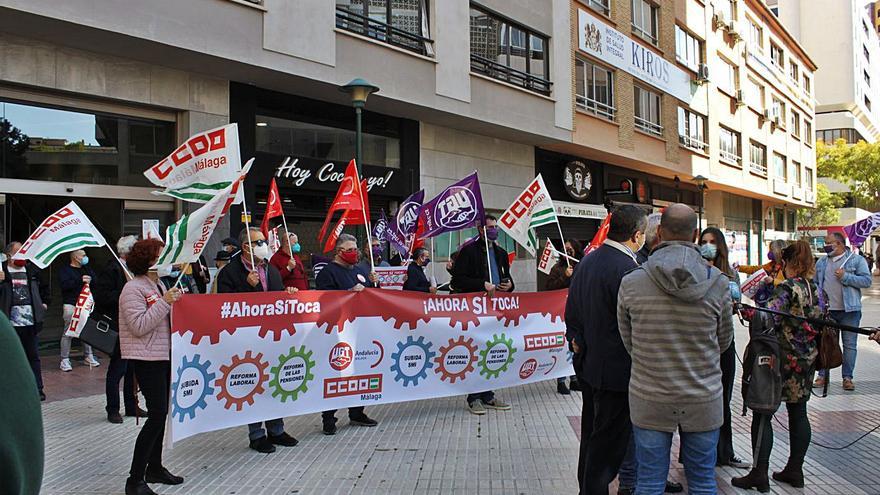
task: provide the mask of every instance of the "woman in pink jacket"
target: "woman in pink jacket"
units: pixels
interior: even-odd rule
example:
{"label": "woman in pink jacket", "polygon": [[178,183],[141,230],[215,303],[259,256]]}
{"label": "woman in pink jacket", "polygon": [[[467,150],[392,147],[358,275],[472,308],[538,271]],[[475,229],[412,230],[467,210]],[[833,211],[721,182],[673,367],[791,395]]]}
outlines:
{"label": "woman in pink jacket", "polygon": [[156,263],[163,245],[161,241],[149,239],[138,241],[133,247],[127,258],[126,263],[134,278],[125,284],[119,300],[119,327],[121,354],[133,368],[138,385],[145,398],[148,411],[147,419],[136,440],[129,478],[126,480],[125,495],[156,495],[146,483],[159,483],[173,485],[182,484],[183,478],[170,473],[162,464],[163,439],[167,414],[170,383],[170,306],[180,298],[180,291],[176,288],[165,291],[155,272],[148,271]]}

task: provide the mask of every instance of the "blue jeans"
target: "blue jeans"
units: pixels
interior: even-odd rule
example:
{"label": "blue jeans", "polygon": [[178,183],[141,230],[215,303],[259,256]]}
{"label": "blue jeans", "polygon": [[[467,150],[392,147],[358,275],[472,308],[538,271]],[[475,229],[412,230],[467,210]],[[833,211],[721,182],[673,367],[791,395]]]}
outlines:
{"label": "blue jeans", "polygon": [[[858,334],[847,331],[840,331],[843,348],[843,354],[842,377],[852,379],[854,375],[854,370],[856,362]],[[844,311],[833,310],[828,313],[834,321],[844,325],[858,327],[862,316],[861,311],[846,312]],[[821,370],[818,375],[824,378],[826,374],[825,370]]]}
{"label": "blue jeans", "polygon": [[620,488],[628,488],[632,489],[636,486],[637,470],[635,442],[635,434],[631,435],[626,454],[618,472],[618,482]]}
{"label": "blue jeans", "polygon": [[[633,425],[636,448],[636,458],[638,465],[638,478],[636,488],[636,495],[663,495],[668,474],[673,433],[643,429]],[[705,432],[681,432],[681,450],[689,491],[693,495],[713,495],[717,493],[715,477],[716,452],[719,435],[719,428]]]}
{"label": "blue jeans", "polygon": [[263,423],[257,422],[248,425],[249,431],[249,440],[253,441],[262,438],[266,436],[266,430],[268,430],[268,434],[272,436],[277,436],[284,433],[284,426],[283,419],[277,419],[269,420],[265,422],[265,431],[263,427]]}

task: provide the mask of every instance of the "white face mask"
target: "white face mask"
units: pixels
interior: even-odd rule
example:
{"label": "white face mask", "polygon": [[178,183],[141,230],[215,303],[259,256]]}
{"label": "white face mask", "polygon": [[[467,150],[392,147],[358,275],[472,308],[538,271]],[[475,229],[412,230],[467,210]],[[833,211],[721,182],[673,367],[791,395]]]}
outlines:
{"label": "white face mask", "polygon": [[268,260],[271,256],[271,250],[267,244],[263,244],[258,246],[254,246],[253,254],[256,259],[263,260]]}
{"label": "white face mask", "polygon": [[166,266],[161,266],[157,268],[157,273],[159,277],[163,277],[170,276],[170,275],[172,271],[172,266],[170,265],[164,265]]}

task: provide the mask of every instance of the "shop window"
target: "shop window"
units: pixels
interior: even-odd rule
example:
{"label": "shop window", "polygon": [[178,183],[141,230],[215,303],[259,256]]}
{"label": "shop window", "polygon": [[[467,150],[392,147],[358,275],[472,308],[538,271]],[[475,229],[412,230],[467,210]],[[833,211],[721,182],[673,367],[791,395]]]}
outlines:
{"label": "shop window", "polygon": [[634,118],[636,128],[648,133],[660,136],[663,130],[660,117],[661,107],[661,99],[660,95],[651,91],[638,86],[634,86],[635,113]]}
{"label": "shop window", "polygon": [[678,127],[680,144],[684,147],[706,153],[708,145],[705,141],[706,129],[706,121],[705,117],[690,110],[682,107],[678,107]]}
{"label": "shop window", "polygon": [[646,0],[631,0],[632,14],[631,22],[632,28],[632,32],[641,38],[655,45],[658,43],[658,23],[659,7],[651,2]]}
{"label": "shop window", "polygon": [[[347,162],[355,156],[356,136],[354,131],[305,122],[260,115],[256,115],[256,151],[280,155],[304,157],[322,160]],[[364,133],[362,137],[363,164],[400,169],[400,139]]]}
{"label": "shop window", "polygon": [[549,53],[548,38],[533,31],[499,16],[479,9],[472,5],[470,11],[471,71],[543,94],[549,95],[551,91],[551,83],[549,79]]}
{"label": "shop window", "polygon": [[615,113],[613,87],[613,72],[602,67],[580,58],[576,58],[576,99],[578,107],[596,115],[614,121]]}
{"label": "shop window", "polygon": [[71,109],[52,108],[26,104],[0,101],[0,176],[7,178],[79,183],[136,186],[152,186],[142,173],[173,151],[176,145],[175,124],[171,122],[135,118]]}
{"label": "shop window", "polygon": [[336,27],[352,32],[421,54],[433,56],[433,40],[429,39],[428,0],[336,0]]}

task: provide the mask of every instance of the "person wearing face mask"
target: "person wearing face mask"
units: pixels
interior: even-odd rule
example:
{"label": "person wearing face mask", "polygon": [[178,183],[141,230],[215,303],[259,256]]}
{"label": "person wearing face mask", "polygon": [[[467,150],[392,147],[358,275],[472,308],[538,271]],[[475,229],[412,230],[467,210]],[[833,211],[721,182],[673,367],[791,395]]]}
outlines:
{"label": "person wearing face mask", "polygon": [[[89,258],[84,250],[77,250],[70,253],[70,262],[59,270],[59,279],[62,295],[62,313],[65,331],[68,326],[74,312],[76,303],[84,284],[90,283],[95,276],[95,272],[88,266]],[[61,349],[60,354],[61,359],[60,369],[65,372],[70,372],[72,368],[69,356],[73,338],[62,334],[60,345]],[[100,365],[93,353],[92,347],[82,341],[85,364],[91,367]]]}
{"label": "person wearing face mask", "polygon": [[[869,288],[872,284],[872,277],[866,261],[863,257],[855,254],[846,245],[846,238],[841,232],[831,232],[826,235],[824,250],[827,256],[820,258],[816,264],[814,279],[821,293],[827,294],[829,316],[838,323],[858,328],[862,316],[861,289]],[[855,387],[853,380],[857,354],[858,334],[846,331],[841,331],[843,346],[842,386],[845,391],[854,391]],[[824,387],[827,379],[827,371],[821,369],[813,387]]]}
{"label": "person wearing face mask", "polygon": [[581,494],[608,494],[608,485],[616,476],[626,453],[632,431],[627,395],[630,367],[630,357],[623,345],[618,329],[617,296],[622,277],[638,266],[635,253],[643,246],[647,219],[646,211],[636,206],[622,205],[612,211],[607,239],[601,246],[577,264],[572,278],[565,310],[566,336],[574,351],[573,366],[583,393],[582,430],[577,476]]}
{"label": "person wearing face mask", "polygon": [[383,259],[383,249],[379,240],[375,238],[371,238],[369,248],[365,247],[358,266],[367,273],[372,272],[372,267],[370,264],[370,256],[371,252],[373,261],[377,267],[387,267],[391,266],[387,261]]}
{"label": "person wearing face mask", "polygon": [[[722,374],[722,379],[724,406],[724,421],[720,429],[716,460],[716,466],[728,466],[744,469],[750,468],[750,464],[737,457],[734,453],[730,405],[734,388],[736,365],[736,348],[732,338],[730,345],[722,352],[720,362]],[[703,230],[700,237],[699,246],[702,257],[711,265],[717,268],[729,278],[729,286],[732,303],[736,304],[740,302],[741,297],[739,275],[729,264],[729,252],[724,234],[718,229],[714,227],[710,227]]]}
{"label": "person wearing face mask", "polygon": [[14,241],[7,244],[5,252],[7,259],[0,272],[0,308],[10,321],[21,343],[34,375],[41,401],[45,399],[38,346],[38,335],[42,328],[50,298],[48,286],[42,281],[39,268],[27,261],[10,259],[20,250],[22,243]]}
{"label": "person wearing face mask", "polygon": [[[285,291],[280,272],[269,263],[271,251],[263,234],[259,228],[251,227],[242,230],[239,237],[242,252],[236,257],[216,275],[218,293],[238,293],[276,291]],[[260,422],[249,424],[249,448],[261,453],[272,453],[276,451],[276,445],[291,447],[297,445],[298,441],[284,431],[283,419],[277,417],[264,423]],[[287,293],[295,293],[297,288],[288,288]]]}
{"label": "person wearing face mask", "polygon": [[437,292],[437,287],[431,284],[426,275],[424,270],[431,261],[429,252],[425,247],[420,247],[415,250],[412,257],[412,261],[407,267],[407,277],[403,286],[403,290],[424,292],[433,294]]}
{"label": "person wearing face mask", "polygon": [[296,234],[287,232],[283,227],[279,227],[278,232],[278,236],[282,243],[281,248],[271,257],[270,262],[280,273],[285,287],[294,287],[300,290],[306,290],[309,288],[307,274],[299,255],[301,248]]}
{"label": "person wearing face mask", "polygon": [[750,275],[762,269],[766,272],[767,276],[761,281],[761,285],[754,298],[755,302],[760,306],[763,306],[772,294],[774,290],[785,278],[782,268],[781,257],[781,253],[784,248],[788,246],[788,241],[778,239],[770,242],[766,256],[769,261],[763,265],[741,265],[737,267],[737,271]]}
{"label": "person wearing face mask", "polygon": [[[461,246],[452,267],[451,285],[455,293],[464,293],[487,292],[491,298],[496,291],[505,292],[512,292],[515,287],[510,272],[508,253],[496,243],[499,233],[496,216],[486,215],[484,227],[479,229],[479,238],[474,242],[466,243]],[[473,414],[480,415],[486,414],[486,408],[505,411],[511,409],[510,405],[496,398],[493,391],[468,394],[466,399],[469,411]],[[486,248],[487,241],[491,253],[488,257]]]}
{"label": "person wearing face mask", "polygon": [[[189,265],[182,265],[177,264],[173,265],[166,265],[158,267],[157,272],[161,282],[168,290],[176,285],[183,293],[192,294],[196,294],[196,286],[190,271]],[[185,268],[190,273],[183,272]],[[181,281],[178,283],[178,278]]]}
{"label": "person wearing face mask", "polygon": [[[378,276],[374,271],[367,272],[357,265],[358,259],[357,239],[352,235],[343,233],[339,235],[335,243],[333,260],[325,265],[316,278],[316,290],[342,290],[358,292],[378,285]],[[378,425],[377,421],[367,416],[363,406],[349,408],[348,412],[350,423],[357,426],[374,427]],[[325,435],[335,435],[337,431],[337,425],[336,410],[328,410],[322,412],[322,430]]]}

